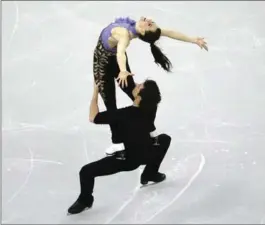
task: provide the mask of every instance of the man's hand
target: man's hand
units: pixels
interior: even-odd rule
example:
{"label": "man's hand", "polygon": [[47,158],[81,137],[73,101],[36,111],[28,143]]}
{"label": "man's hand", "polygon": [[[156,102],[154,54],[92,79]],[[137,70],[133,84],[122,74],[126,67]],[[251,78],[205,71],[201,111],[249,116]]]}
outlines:
{"label": "man's hand", "polygon": [[96,84],[95,80],[94,82],[94,94],[98,94],[99,92],[99,84],[101,83]]}

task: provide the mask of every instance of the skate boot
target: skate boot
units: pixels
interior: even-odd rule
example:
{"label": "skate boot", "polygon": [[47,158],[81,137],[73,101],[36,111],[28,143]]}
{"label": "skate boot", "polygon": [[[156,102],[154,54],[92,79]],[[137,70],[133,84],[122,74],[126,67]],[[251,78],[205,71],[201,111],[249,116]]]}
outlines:
{"label": "skate boot", "polygon": [[78,198],[68,210],[68,214],[77,214],[82,212],[83,211],[92,207],[94,200],[93,196],[92,196],[89,202],[90,203],[84,203]]}
{"label": "skate boot", "polygon": [[125,160],[125,153],[124,148],[125,150],[124,144],[120,143],[122,144],[112,144],[105,152],[107,156],[114,156],[118,159],[123,160]]}
{"label": "skate boot", "polygon": [[151,182],[158,183],[164,181],[166,179],[166,175],[162,173],[159,173],[159,172],[155,174],[150,176],[151,175],[146,175],[142,174],[141,177],[140,181],[142,185],[145,185],[149,183],[147,182]]}
{"label": "skate boot", "polygon": [[113,144],[108,148],[107,148],[105,152],[107,156],[111,156],[115,154],[116,152],[124,150],[125,148],[123,143],[119,143],[121,144]]}

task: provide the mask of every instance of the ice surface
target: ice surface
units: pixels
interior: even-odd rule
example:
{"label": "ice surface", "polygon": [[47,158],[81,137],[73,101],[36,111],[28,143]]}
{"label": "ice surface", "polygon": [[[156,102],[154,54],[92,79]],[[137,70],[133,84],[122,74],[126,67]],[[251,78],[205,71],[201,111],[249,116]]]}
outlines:
{"label": "ice surface", "polygon": [[[2,193],[3,223],[133,223],[256,223],[264,224],[265,220],[265,38],[265,3],[245,1],[239,2],[121,2],[59,2],[47,1],[31,2],[3,2],[2,69],[2,104],[3,108],[2,131],[2,178],[3,188]],[[131,67],[137,81],[143,81],[147,76],[157,80],[161,89],[163,101],[158,112],[156,123],[158,130],[172,135],[172,145],[161,167],[168,175],[167,181],[158,185],[138,189],[140,170],[97,179],[95,189],[95,203],[93,209],[76,216],[66,216],[67,209],[75,200],[79,191],[78,173],[82,165],[104,156],[104,151],[110,144],[110,135],[108,127],[99,127],[88,122],[88,110],[93,79],[92,68],[93,52],[100,30],[117,16],[130,16],[137,18],[143,15],[152,17],[163,27],[175,29],[190,35],[204,36],[209,44],[209,52],[202,51],[197,46],[168,39],[161,39],[160,44],[174,65],[174,72],[168,75],[154,64],[147,44],[136,40],[131,44],[128,51]],[[130,105],[130,100],[119,90],[117,90],[118,106]],[[101,110],[106,109],[100,101]]]}

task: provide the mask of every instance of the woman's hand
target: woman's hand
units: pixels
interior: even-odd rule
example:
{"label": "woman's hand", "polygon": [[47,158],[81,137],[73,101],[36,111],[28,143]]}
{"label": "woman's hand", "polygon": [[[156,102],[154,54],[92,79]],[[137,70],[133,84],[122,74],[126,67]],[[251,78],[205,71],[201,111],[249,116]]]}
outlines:
{"label": "woman's hand", "polygon": [[135,75],[127,71],[120,71],[120,72],[116,80],[117,80],[118,83],[123,89],[125,84],[126,88],[128,85],[127,78],[128,76],[132,76]]}
{"label": "woman's hand", "polygon": [[199,38],[195,38],[194,43],[198,45],[201,49],[204,48],[207,52],[208,50],[207,44],[204,40],[204,38],[203,38],[197,37]]}

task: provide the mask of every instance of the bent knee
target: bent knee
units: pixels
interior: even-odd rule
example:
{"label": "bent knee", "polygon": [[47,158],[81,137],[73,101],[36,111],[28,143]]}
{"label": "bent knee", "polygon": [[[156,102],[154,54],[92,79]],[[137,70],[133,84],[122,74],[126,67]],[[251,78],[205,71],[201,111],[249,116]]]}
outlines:
{"label": "bent knee", "polygon": [[170,136],[167,134],[163,133],[159,135],[159,138],[169,141],[171,141],[171,136]]}
{"label": "bent knee", "polygon": [[85,166],[84,166],[80,169],[79,173],[80,177],[84,176],[84,175],[86,171]]}
{"label": "bent knee", "polygon": [[88,165],[84,165],[86,166],[83,166],[79,172],[80,177],[88,176],[92,176],[93,175],[92,171],[93,172],[90,168],[90,166]]}

